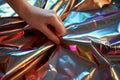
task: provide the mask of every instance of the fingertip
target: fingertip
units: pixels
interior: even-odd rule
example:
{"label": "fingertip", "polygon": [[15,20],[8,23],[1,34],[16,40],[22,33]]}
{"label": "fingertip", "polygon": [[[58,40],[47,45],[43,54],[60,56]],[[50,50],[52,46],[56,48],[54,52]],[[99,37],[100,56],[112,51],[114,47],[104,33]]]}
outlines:
{"label": "fingertip", "polygon": [[54,43],[58,45],[60,44],[60,40],[57,38],[53,40]]}
{"label": "fingertip", "polygon": [[60,36],[64,35],[66,33],[66,29],[62,23],[60,23],[62,24],[58,26],[60,27],[56,27],[56,30]]}
{"label": "fingertip", "polygon": [[67,30],[66,32],[66,28],[63,29],[63,34],[66,34]]}
{"label": "fingertip", "polygon": [[54,43],[58,45],[60,44],[60,41],[58,36],[54,34],[51,34],[51,36],[47,36],[49,40],[50,40]]}
{"label": "fingertip", "polygon": [[65,29],[60,32],[62,33],[57,33],[57,34],[59,37],[64,35],[65,33],[66,35],[66,29]]}

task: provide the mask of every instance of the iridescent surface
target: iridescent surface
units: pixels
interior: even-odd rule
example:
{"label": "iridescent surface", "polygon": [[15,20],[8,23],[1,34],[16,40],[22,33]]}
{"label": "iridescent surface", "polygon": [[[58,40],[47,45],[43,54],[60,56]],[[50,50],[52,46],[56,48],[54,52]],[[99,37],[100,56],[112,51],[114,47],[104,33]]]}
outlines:
{"label": "iridescent surface", "polygon": [[[120,1],[118,0],[112,0],[114,1],[108,0],[35,0],[30,4],[43,8],[48,9],[52,9],[56,11],[63,21],[65,26],[67,30],[67,33],[62,37],[61,38],[61,43],[60,45],[56,45],[47,39],[42,33],[37,30],[34,29],[29,26],[22,20],[18,17],[12,17],[14,13],[9,13],[9,8],[8,10],[6,6],[3,7],[6,8],[8,12],[1,11],[4,10],[2,5],[5,5],[5,3],[1,1],[0,2],[1,3],[0,14],[1,18],[0,19],[0,74],[1,78],[0,80],[120,80],[120,44],[119,46],[120,40]],[[28,0],[31,1],[33,0]]]}

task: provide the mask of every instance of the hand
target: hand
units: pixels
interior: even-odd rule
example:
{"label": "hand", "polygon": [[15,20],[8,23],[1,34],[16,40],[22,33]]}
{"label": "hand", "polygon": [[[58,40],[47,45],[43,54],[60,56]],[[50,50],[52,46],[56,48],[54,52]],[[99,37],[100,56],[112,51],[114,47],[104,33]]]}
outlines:
{"label": "hand", "polygon": [[[63,24],[62,23],[61,19],[57,16],[56,12],[52,10],[47,10],[36,7],[31,5],[25,0],[5,0],[20,16],[22,18],[31,26],[37,29],[43,33],[46,37],[57,44],[59,44],[60,40],[59,42],[59,37],[63,35],[66,31]],[[50,27],[54,28],[51,30]]]}
{"label": "hand", "polygon": [[[61,36],[66,32],[63,24],[62,23],[61,19],[58,17],[55,11],[51,10],[40,9],[40,8],[33,6],[29,6],[29,12],[25,12],[24,17],[23,17],[29,25],[37,29],[43,33],[44,35],[57,44],[59,44],[59,37]],[[55,29],[53,30],[52,30],[48,27],[52,27]]]}

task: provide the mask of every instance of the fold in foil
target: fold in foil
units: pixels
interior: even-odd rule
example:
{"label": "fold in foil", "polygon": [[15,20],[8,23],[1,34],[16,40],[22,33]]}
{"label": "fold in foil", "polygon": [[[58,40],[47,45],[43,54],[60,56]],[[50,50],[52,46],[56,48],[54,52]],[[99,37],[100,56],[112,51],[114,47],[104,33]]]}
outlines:
{"label": "fold in foil", "polygon": [[[39,31],[28,26],[26,22],[18,17],[12,17],[10,16],[15,16],[3,11],[6,6],[4,8],[0,8],[1,15],[0,22],[0,80],[120,80],[120,49],[119,45],[120,39],[120,1],[118,0],[112,0],[114,1],[108,0],[53,0],[34,0],[34,1],[30,3],[36,6],[47,9],[52,9],[56,11],[63,21],[65,26],[67,30],[67,33],[59,40],[61,41],[60,45],[56,45],[50,41],[40,32]],[[0,0],[1,5],[0,7],[4,7],[3,6],[1,6],[7,4],[1,1]],[[2,17],[5,16],[7,17]]]}

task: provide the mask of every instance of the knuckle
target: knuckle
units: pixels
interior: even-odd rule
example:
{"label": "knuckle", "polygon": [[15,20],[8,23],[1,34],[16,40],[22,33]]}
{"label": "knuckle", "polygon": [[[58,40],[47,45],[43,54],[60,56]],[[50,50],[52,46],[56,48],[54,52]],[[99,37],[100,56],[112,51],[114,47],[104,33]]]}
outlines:
{"label": "knuckle", "polygon": [[62,32],[64,33],[62,34],[66,33],[66,31],[64,28]]}
{"label": "knuckle", "polygon": [[56,15],[56,11],[52,10],[51,9],[51,13],[52,13]]}
{"label": "knuckle", "polygon": [[57,15],[51,14],[49,16],[50,21],[51,20],[55,20],[56,16]]}
{"label": "knuckle", "polygon": [[67,31],[63,31],[62,33],[61,31],[61,36],[65,34],[66,32]]}
{"label": "knuckle", "polygon": [[61,31],[61,35],[64,35],[66,32],[66,30],[64,29],[62,30]]}

